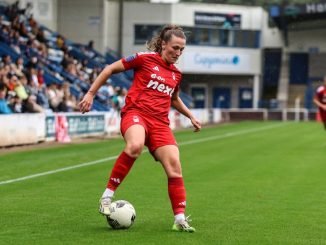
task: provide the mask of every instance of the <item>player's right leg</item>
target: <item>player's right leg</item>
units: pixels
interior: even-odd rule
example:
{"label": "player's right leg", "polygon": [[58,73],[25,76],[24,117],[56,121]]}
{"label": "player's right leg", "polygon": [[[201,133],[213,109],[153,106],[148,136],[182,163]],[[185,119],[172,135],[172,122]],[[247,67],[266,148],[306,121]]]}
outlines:
{"label": "player's right leg", "polygon": [[145,130],[143,125],[139,124],[139,120],[135,120],[134,114],[132,117],[127,117],[123,119],[121,126],[121,130],[126,143],[124,150],[117,159],[111,172],[110,177],[107,184],[107,188],[104,192],[100,200],[99,212],[102,214],[107,216],[110,215],[110,206],[113,198],[113,194],[122,182],[129,172],[134,163],[137,158],[141,153],[143,149],[145,141]]}
{"label": "player's right leg", "polygon": [[[100,198],[99,203],[99,211],[102,215],[109,216],[110,214],[110,206],[112,202],[113,198],[113,194],[112,196],[104,196],[104,193],[103,196]],[[108,190],[107,188],[106,190]]]}

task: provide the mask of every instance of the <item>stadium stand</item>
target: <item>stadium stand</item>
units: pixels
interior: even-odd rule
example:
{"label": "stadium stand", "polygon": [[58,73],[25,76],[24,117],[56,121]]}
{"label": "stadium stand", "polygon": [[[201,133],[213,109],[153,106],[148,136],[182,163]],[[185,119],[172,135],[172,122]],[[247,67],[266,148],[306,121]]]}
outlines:
{"label": "stadium stand", "polygon": [[[94,49],[91,41],[88,45],[73,42],[67,39],[59,33],[53,31],[39,23],[30,15],[24,9],[20,9],[16,3],[11,5],[2,3],[0,6],[0,36],[1,78],[0,82],[3,83],[8,87],[7,98],[8,103],[11,108],[15,107],[14,102],[14,98],[19,98],[21,105],[21,109],[12,109],[13,112],[57,112],[61,111],[66,112],[77,110],[77,104],[83,95],[89,88],[92,82],[99,73],[105,66],[119,59],[119,56],[112,50],[103,55]],[[133,75],[132,71],[127,72],[114,75],[107,81],[110,93],[105,88],[100,90],[95,98],[92,110],[97,111],[109,111],[112,107],[111,101],[114,95],[124,89],[129,89],[131,84]],[[28,97],[21,97],[17,92],[18,84],[12,84],[11,77],[16,77],[18,81],[25,89]],[[189,107],[192,102],[191,97],[182,92],[182,98]],[[14,68],[16,61],[20,59],[23,60],[19,75]],[[32,100],[37,104],[33,107],[24,105],[28,103],[29,96],[33,96]],[[61,90],[63,86],[68,87],[65,91]],[[38,104],[41,108],[36,109]],[[7,64],[5,59],[8,59]]]}

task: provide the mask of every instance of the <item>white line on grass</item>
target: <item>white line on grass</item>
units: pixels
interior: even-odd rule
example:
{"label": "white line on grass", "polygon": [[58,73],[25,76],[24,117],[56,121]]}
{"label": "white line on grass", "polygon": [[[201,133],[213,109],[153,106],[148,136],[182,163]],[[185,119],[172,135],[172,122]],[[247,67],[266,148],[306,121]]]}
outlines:
{"label": "white line on grass", "polygon": [[[113,156],[93,161],[67,167],[61,168],[54,170],[44,172],[26,176],[14,179],[3,181],[0,182],[0,185],[3,185],[26,180],[39,177],[53,174],[79,168],[97,164],[100,163],[117,159],[118,155],[114,156]],[[250,133],[257,132],[282,126],[286,125],[290,125],[285,123],[281,123],[279,124],[275,124],[268,126],[257,128],[239,131],[213,136],[203,138],[184,142],[178,144],[179,146],[193,144],[214,140],[226,138]],[[146,149],[143,153],[148,152]]]}

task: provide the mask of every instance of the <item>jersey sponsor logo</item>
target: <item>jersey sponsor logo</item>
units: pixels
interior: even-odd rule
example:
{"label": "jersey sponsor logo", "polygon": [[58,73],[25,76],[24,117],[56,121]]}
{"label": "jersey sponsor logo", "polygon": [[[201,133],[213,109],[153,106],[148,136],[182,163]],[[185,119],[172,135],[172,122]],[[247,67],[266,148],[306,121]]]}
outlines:
{"label": "jersey sponsor logo", "polygon": [[162,77],[157,75],[158,74],[153,73],[152,75],[151,73],[151,78],[154,79],[159,80],[157,81],[165,82],[165,78]]}
{"label": "jersey sponsor logo", "polygon": [[170,96],[171,97],[174,91],[174,88],[170,88],[170,87],[162,83],[157,82],[159,81],[150,80],[148,84],[147,83],[147,88],[153,88],[151,89],[156,90],[162,93],[164,93]]}
{"label": "jersey sponsor logo", "polygon": [[126,58],[124,59],[128,62],[130,62],[135,59],[137,55],[136,54],[132,54],[134,55],[129,56]]}
{"label": "jersey sponsor logo", "polygon": [[159,71],[159,70],[158,66],[156,66],[152,69],[158,71]]}

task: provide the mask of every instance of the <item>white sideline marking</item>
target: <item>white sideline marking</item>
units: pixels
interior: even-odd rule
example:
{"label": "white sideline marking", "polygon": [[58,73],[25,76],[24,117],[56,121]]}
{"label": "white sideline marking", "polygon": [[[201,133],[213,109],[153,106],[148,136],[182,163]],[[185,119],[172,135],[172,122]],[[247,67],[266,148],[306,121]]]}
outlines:
{"label": "white sideline marking", "polygon": [[[0,185],[3,185],[26,180],[43,176],[54,174],[60,172],[66,171],[83,167],[89,166],[108,161],[114,160],[118,158],[118,155],[114,156],[113,156],[101,159],[72,166],[62,168],[31,175],[14,179],[3,181],[0,182]],[[273,125],[257,128],[230,133],[225,133],[227,134],[213,136],[195,140],[188,141],[178,144],[179,146],[199,143],[214,140],[226,138],[250,133],[257,132],[265,130],[282,126],[286,125],[290,125],[285,123],[281,123],[279,124]],[[144,150],[143,153],[148,152],[148,150]]]}

